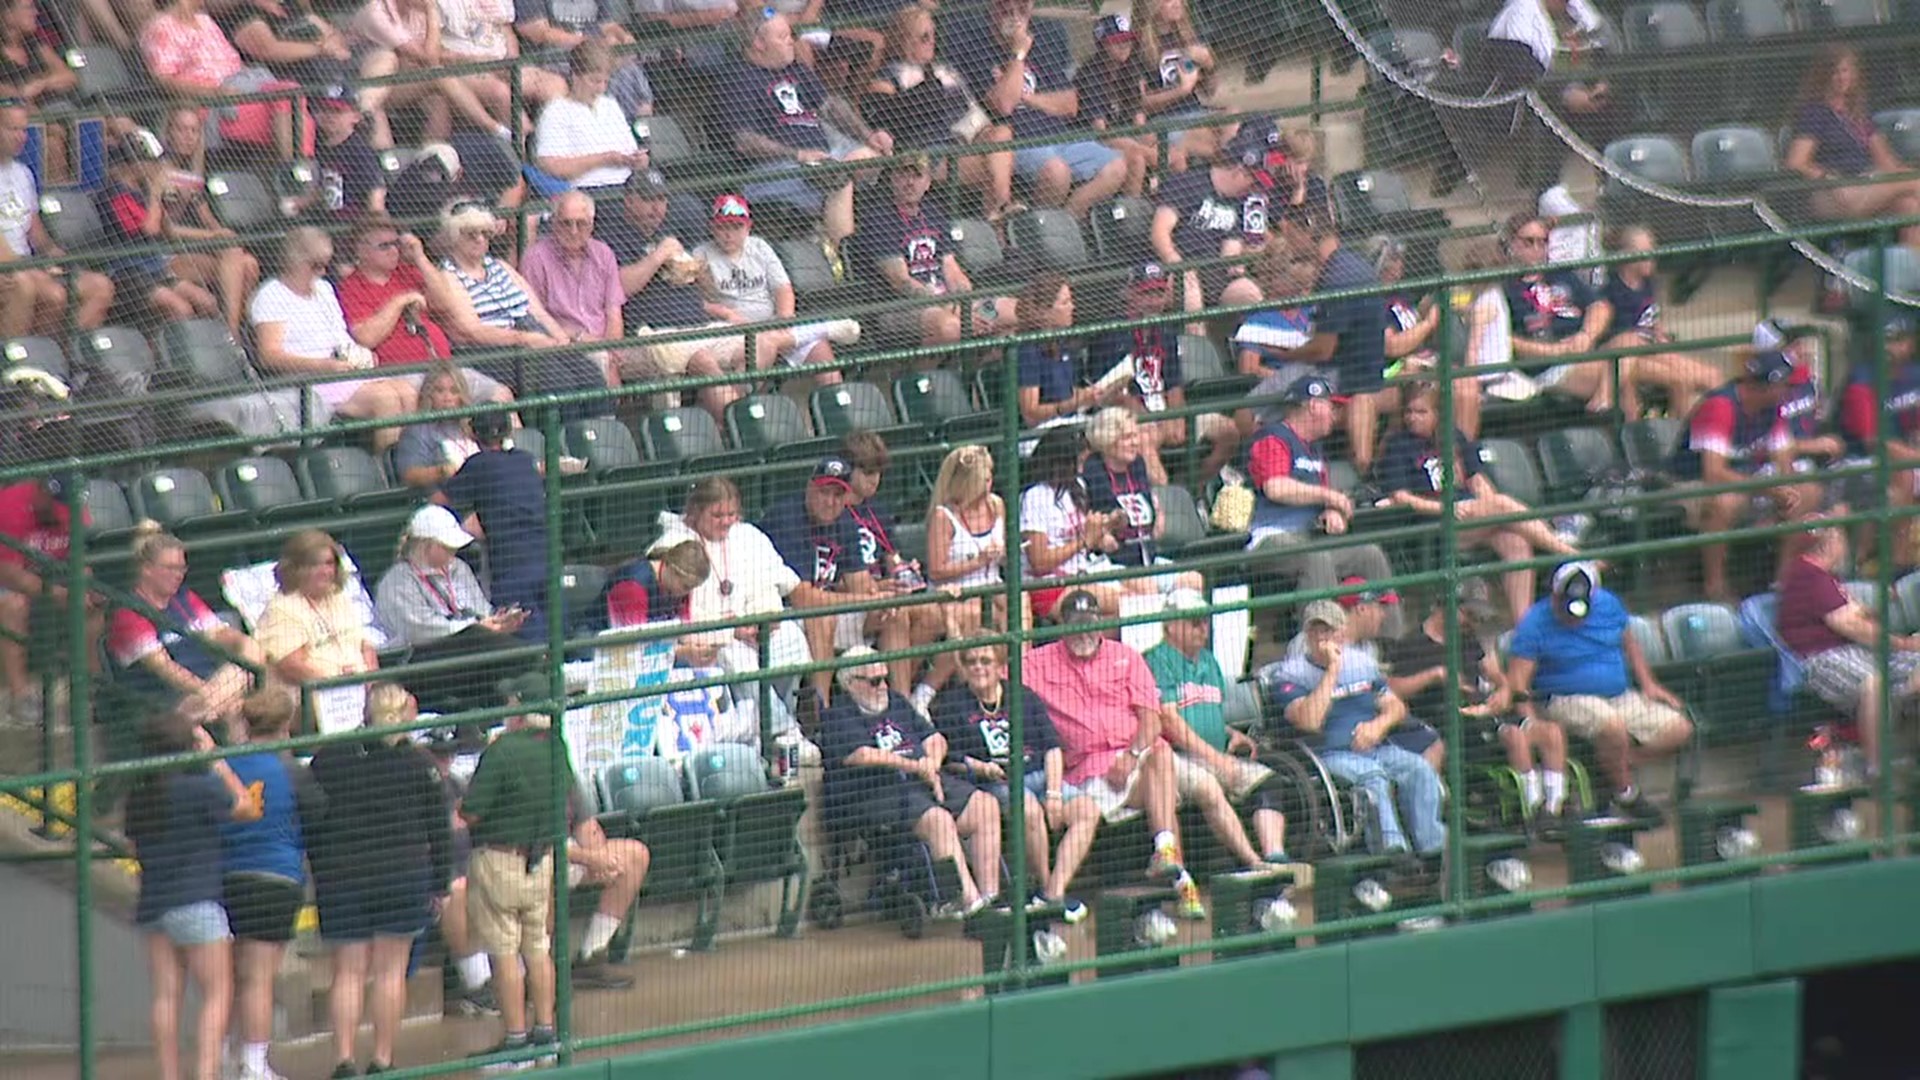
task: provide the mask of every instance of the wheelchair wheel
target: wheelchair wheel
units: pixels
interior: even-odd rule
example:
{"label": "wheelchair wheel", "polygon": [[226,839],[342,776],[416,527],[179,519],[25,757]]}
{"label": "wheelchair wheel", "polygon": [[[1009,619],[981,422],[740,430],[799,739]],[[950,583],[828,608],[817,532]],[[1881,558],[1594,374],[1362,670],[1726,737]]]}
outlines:
{"label": "wheelchair wheel", "polygon": [[898,925],[903,936],[910,940],[919,940],[924,936],[928,913],[926,902],[920,895],[910,892],[905,892],[898,901]]}
{"label": "wheelchair wheel", "polygon": [[838,886],[830,881],[820,881],[813,884],[807,903],[807,912],[810,923],[823,930],[835,930],[840,928],[844,921],[844,905]]}
{"label": "wheelchair wheel", "polygon": [[1312,863],[1337,853],[1339,827],[1329,803],[1332,793],[1327,789],[1318,772],[1295,753],[1282,747],[1271,749],[1261,757],[1262,762],[1274,770],[1274,786],[1287,820],[1288,848],[1297,857]]}

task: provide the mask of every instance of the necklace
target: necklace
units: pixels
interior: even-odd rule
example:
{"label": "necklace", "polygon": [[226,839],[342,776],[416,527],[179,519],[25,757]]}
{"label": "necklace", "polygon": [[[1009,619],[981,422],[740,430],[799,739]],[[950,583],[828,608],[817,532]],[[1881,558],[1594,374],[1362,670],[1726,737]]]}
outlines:
{"label": "necklace", "polygon": [[710,558],[718,563],[720,570],[719,593],[723,598],[730,597],[735,589],[729,570],[730,556],[727,539],[723,537],[720,541],[708,543]]}

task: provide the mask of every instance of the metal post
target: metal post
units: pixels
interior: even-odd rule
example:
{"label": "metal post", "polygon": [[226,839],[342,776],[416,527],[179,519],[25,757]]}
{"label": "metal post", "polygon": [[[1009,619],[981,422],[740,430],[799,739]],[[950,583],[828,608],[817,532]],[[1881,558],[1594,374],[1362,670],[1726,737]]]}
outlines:
{"label": "metal post", "polygon": [[545,708],[551,719],[551,764],[554,781],[554,820],[560,824],[552,855],[554,907],[555,1029],[560,1063],[571,1062],[571,1021],[570,890],[568,881],[566,810],[572,791],[570,762],[564,727],[566,690],[564,669],[566,633],[563,574],[564,556],[562,537],[564,517],[560,491],[562,476],[560,462],[563,432],[560,408],[549,406],[541,408],[539,421],[544,437],[544,481],[546,489],[547,559],[547,585],[549,700]]}
{"label": "metal post", "polygon": [[1442,293],[1446,310],[1436,326],[1441,430],[1441,567],[1445,625],[1444,648],[1447,780],[1449,790],[1447,844],[1449,854],[1447,892],[1457,910],[1466,900],[1468,870],[1461,846],[1465,831],[1466,783],[1464,725],[1459,694],[1462,654],[1458,631],[1459,553],[1455,511],[1459,477],[1455,467],[1457,455],[1463,451],[1456,437],[1453,360],[1449,341],[1452,323],[1450,294]]}
{"label": "metal post", "polygon": [[1000,470],[1006,519],[1007,557],[1003,575],[1006,592],[1006,631],[1007,681],[1003,699],[1008,715],[1010,752],[1007,781],[1009,787],[1007,835],[1020,853],[1012,863],[1012,934],[1007,977],[1014,987],[1027,985],[1031,943],[1026,905],[1030,892],[1025,854],[1024,744],[1025,728],[1023,681],[1023,652],[1028,628],[1021,625],[1023,578],[1017,545],[1020,529],[1021,465],[1019,451],[1021,426],[1017,363],[1010,349],[1001,364],[1001,421]]}
{"label": "metal post", "polygon": [[[79,1077],[90,1080],[95,1073],[92,959],[92,899],[91,876],[95,824],[91,773],[89,655],[85,582],[87,533],[84,521],[86,487],[75,470],[63,491],[69,515],[68,590],[69,710],[73,739],[74,764],[80,775],[75,781],[75,860],[77,1039]],[[47,802],[52,803],[53,787],[45,788]]]}
{"label": "metal post", "polygon": [[[1872,319],[1870,336],[1875,392],[1879,410],[1874,451],[1876,501],[1874,515],[1876,558],[1874,581],[1877,632],[1874,639],[1877,672],[1890,672],[1892,592],[1891,583],[1894,561],[1890,493],[1892,482],[1888,432],[1898,423],[1890,397],[1886,356],[1885,327],[1889,305],[1887,291],[1887,251],[1894,238],[1884,229],[1875,233],[1874,261],[1874,288],[1870,310]],[[1884,838],[1897,834],[1891,763],[1892,734],[1896,731],[1894,705],[1898,699],[1888,677],[1877,679],[1877,760],[1868,764],[1878,775],[1871,784],[1878,810],[1880,836]]]}

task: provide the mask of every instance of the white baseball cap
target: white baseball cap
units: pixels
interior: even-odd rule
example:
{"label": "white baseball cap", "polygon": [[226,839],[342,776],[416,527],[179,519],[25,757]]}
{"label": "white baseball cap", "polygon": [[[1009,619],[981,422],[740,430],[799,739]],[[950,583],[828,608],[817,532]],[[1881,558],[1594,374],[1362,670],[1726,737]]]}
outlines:
{"label": "white baseball cap", "polygon": [[416,511],[408,521],[406,535],[410,538],[430,540],[455,550],[463,548],[473,540],[473,536],[465,531],[457,517],[446,507],[438,505],[426,505]]}

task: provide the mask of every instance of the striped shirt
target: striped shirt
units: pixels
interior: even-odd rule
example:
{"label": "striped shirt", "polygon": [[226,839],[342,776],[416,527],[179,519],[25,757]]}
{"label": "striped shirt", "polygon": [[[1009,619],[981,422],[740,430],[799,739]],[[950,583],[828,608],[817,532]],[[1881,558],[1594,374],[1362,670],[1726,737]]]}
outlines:
{"label": "striped shirt", "polygon": [[450,260],[443,261],[443,269],[452,275],[466,291],[479,321],[492,327],[509,328],[530,315],[530,298],[502,260],[488,255],[483,265],[485,277],[475,279]]}

